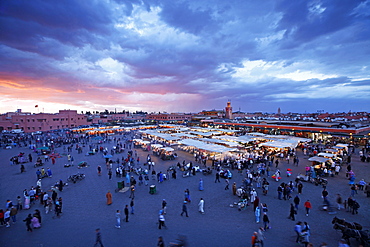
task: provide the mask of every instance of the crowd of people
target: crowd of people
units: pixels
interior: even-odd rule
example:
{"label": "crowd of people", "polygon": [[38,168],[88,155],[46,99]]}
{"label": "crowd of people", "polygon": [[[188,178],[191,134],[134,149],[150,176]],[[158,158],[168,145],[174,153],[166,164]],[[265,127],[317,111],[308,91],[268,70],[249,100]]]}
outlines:
{"label": "crowd of people", "polygon": [[[263,203],[258,191],[262,191],[261,195],[268,196],[271,181],[270,177],[273,173],[277,182],[282,175],[279,169],[284,165],[298,166],[300,161],[297,154],[297,149],[288,149],[280,152],[262,147],[258,149],[253,148],[236,157],[225,157],[220,160],[216,160],[211,157],[201,154],[195,154],[193,161],[182,161],[163,172],[158,170],[148,153],[146,162],[141,162],[137,151],[132,149],[132,145],[130,141],[134,138],[140,137],[131,133],[126,136],[109,138],[105,137],[99,143],[93,143],[92,137],[68,135],[53,137],[42,136],[19,139],[18,146],[32,145],[34,151],[40,146],[49,147],[51,155],[59,145],[68,153],[68,162],[73,164],[73,158],[72,154],[73,149],[77,150],[78,154],[82,154],[85,146],[90,150],[85,155],[95,155],[100,154],[104,157],[108,179],[112,180],[113,170],[117,178],[124,178],[123,184],[129,186],[131,202],[124,207],[125,221],[128,222],[130,205],[132,214],[134,214],[134,206],[135,190],[137,185],[148,185],[150,175],[159,183],[172,179],[176,179],[178,172],[189,171],[188,176],[195,176],[204,169],[212,170],[215,175],[215,183],[220,182],[220,176],[225,182],[225,190],[229,190],[230,181],[227,172],[240,174],[240,180],[231,184],[232,195],[239,198],[239,211],[244,207],[251,207],[256,223],[262,224],[252,236],[252,246],[262,246],[270,228],[270,221],[267,204]],[[29,209],[37,203],[43,206],[46,214],[54,210],[55,217],[60,217],[62,213],[62,197],[59,196],[66,184],[61,180],[57,181],[51,189],[42,188],[42,178],[52,178],[53,173],[49,167],[36,170],[37,179],[36,186],[23,190],[23,197],[18,196],[15,205],[8,199],[5,211],[0,209],[0,223],[7,227],[11,226],[10,222],[16,223],[16,214],[21,210]],[[277,191],[277,199],[289,201],[289,219],[295,221],[295,216],[301,203],[300,196],[303,192],[303,181],[292,179],[292,181],[279,183]],[[358,190],[363,190],[367,184],[363,179],[357,185],[350,180],[355,176],[348,158],[353,150],[343,154],[348,163],[346,173],[350,181],[351,189],[351,197],[344,201],[338,193],[336,201],[338,210],[345,209],[356,215],[360,206],[355,197]],[[293,227],[297,235],[296,243],[302,243],[306,246],[313,246],[310,242],[310,228],[307,222],[299,222]],[[28,232],[41,227],[41,212],[36,208],[33,214],[29,214],[24,221]],[[166,218],[167,201],[163,200],[158,217],[158,229],[167,228],[165,216]],[[190,192],[187,188],[184,193],[181,216],[189,217],[188,205],[191,201]],[[304,155],[309,155],[322,150],[322,145],[312,145],[308,144],[301,148]],[[198,204],[198,213],[205,214],[205,198],[200,198]],[[119,229],[121,220],[121,212],[118,208],[115,213],[115,227]],[[305,214],[308,218],[312,206],[310,201],[306,199],[304,203]],[[26,157],[23,152],[16,158],[12,157],[12,165],[20,164],[20,157]],[[324,205],[330,205],[327,192],[324,187],[323,193]],[[106,193],[107,205],[112,205],[112,196],[110,192]],[[335,163],[332,167],[333,173],[337,175],[341,171],[336,168],[339,164]],[[200,192],[204,190],[204,183],[200,178],[198,187]],[[100,230],[97,229],[97,243],[102,244]],[[97,166],[98,175],[102,175],[102,166]],[[311,176],[313,167],[309,167],[306,174]],[[45,156],[42,162],[39,155],[39,163],[49,162]],[[33,158],[29,153],[28,159],[31,163]],[[112,148],[107,147],[106,143],[113,144]],[[207,161],[211,162],[211,166],[207,168]],[[25,171],[21,169],[21,173]]]}

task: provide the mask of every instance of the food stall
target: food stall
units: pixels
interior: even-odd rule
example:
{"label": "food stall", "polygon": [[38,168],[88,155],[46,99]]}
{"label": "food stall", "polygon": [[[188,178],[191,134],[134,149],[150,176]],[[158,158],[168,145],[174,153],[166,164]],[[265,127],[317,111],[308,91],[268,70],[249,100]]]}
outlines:
{"label": "food stall", "polygon": [[152,144],[151,143],[150,148],[152,151],[154,155],[159,156],[160,154],[161,149],[159,149],[163,147],[163,145],[159,144]]}
{"label": "food stall", "polygon": [[150,149],[150,141],[142,141],[140,144],[142,149],[145,151],[149,151]]}
{"label": "food stall", "polygon": [[312,156],[307,160],[312,162],[312,165],[316,174],[320,176],[323,176],[324,170],[325,168],[329,170],[330,166],[329,162],[327,161],[331,160],[328,158],[316,156]]}
{"label": "food stall", "polygon": [[175,160],[173,159],[177,158],[177,154],[175,152],[174,154],[174,149],[170,147],[161,147],[160,150],[160,158],[163,160]]}

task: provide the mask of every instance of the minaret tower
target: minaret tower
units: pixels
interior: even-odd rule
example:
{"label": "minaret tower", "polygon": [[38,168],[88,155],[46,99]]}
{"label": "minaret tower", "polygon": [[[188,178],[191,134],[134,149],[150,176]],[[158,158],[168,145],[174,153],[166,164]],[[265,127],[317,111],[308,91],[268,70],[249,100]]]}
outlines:
{"label": "minaret tower", "polygon": [[227,102],[227,106],[225,108],[225,113],[226,111],[225,118],[228,119],[233,119],[232,113],[232,109],[231,105],[230,100]]}

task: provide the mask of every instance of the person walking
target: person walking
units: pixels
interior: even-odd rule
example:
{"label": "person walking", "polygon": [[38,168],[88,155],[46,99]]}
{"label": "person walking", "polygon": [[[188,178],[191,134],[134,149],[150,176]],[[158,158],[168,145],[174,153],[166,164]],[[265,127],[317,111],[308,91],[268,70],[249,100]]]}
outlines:
{"label": "person walking", "polygon": [[26,222],[27,230],[28,231],[32,232],[33,231],[31,227],[32,217],[32,215],[30,214],[28,214],[28,217],[22,221]]}
{"label": "person walking", "polygon": [[162,204],[162,209],[165,216],[167,208],[167,203],[165,199],[163,199]]}
{"label": "person walking", "polygon": [[312,206],[309,200],[307,200],[304,204],[304,206],[306,210],[306,216],[308,216],[311,208],[312,208]]}
{"label": "person walking", "polygon": [[198,209],[201,214],[204,214],[204,202],[203,198],[201,198],[198,204]]}
{"label": "person walking", "polygon": [[112,169],[109,169],[108,172],[108,176],[109,180],[112,180]]}
{"label": "person walking", "polygon": [[256,232],[254,232],[251,238],[251,241],[252,247],[258,247],[259,240],[258,239],[258,233]]}
{"label": "person walking", "polygon": [[297,186],[298,192],[298,194],[302,194],[303,184],[302,182],[298,182]]}
{"label": "person walking", "polygon": [[185,212],[186,217],[190,217],[188,216],[187,205],[187,201],[184,201],[183,205],[182,206],[182,213],[180,214],[182,217]]}
{"label": "person walking", "polygon": [[116,217],[116,223],[115,227],[118,229],[120,229],[121,225],[121,215],[120,210],[117,210],[115,215]]}
{"label": "person walking", "polygon": [[10,210],[11,209],[7,208],[4,214],[4,220],[6,227],[10,227]]}
{"label": "person walking", "polygon": [[360,206],[356,199],[353,199],[352,212],[352,214],[358,214],[358,210],[360,207]]}
{"label": "person walking", "polygon": [[226,177],[225,181],[226,185],[224,189],[227,190],[229,190],[229,181]]}
{"label": "person walking", "polygon": [[101,247],[105,247],[104,246],[102,242],[102,238],[101,235],[100,228],[97,228],[96,231],[96,239],[94,247],[95,247],[99,244]]}
{"label": "person walking", "polygon": [[129,220],[129,212],[128,205],[126,205],[124,210],[125,216],[125,221],[128,222],[129,222],[128,218]]}
{"label": "person walking", "polygon": [[53,202],[51,198],[52,197],[48,197],[47,201],[46,199],[45,213],[48,214],[50,210],[51,212],[52,210],[52,206]]}
{"label": "person walking", "polygon": [[107,205],[111,205],[112,203],[112,195],[109,190],[106,194],[107,204]]}
{"label": "person walking", "polygon": [[342,202],[343,204],[343,200],[340,194],[337,194],[337,198],[336,199],[338,210],[342,209],[343,207]]}
{"label": "person walking", "polygon": [[294,232],[295,231],[297,235],[296,239],[296,243],[299,243],[300,238],[302,230],[302,226],[300,225],[303,224],[299,221],[298,221],[295,226],[294,228]]}
{"label": "person walking", "polygon": [[204,186],[202,178],[200,178],[199,183],[199,191],[203,191],[204,190]]}
{"label": "person walking", "polygon": [[288,219],[293,219],[291,220],[295,221],[295,217],[296,211],[294,206],[293,203],[291,203],[290,208],[290,213]]}
{"label": "person walking", "polygon": [[265,231],[270,228],[269,223],[270,223],[269,218],[266,212],[264,212],[263,217],[264,229]]}
{"label": "person walking", "polygon": [[134,198],[132,198],[130,204],[131,210],[131,214],[134,214]]}
{"label": "person walking", "polygon": [[278,199],[281,200],[282,200],[283,188],[281,185],[277,188],[278,195]]}
{"label": "person walking", "polygon": [[260,219],[261,211],[259,206],[257,206],[255,210],[255,215],[256,223],[259,223]]}
{"label": "person walking", "polygon": [[322,194],[322,198],[324,199],[324,203],[325,203],[326,199],[327,201],[328,193],[326,189],[323,189]]}
{"label": "person walking", "polygon": [[98,175],[100,176],[101,175],[101,171],[102,171],[100,164],[97,168]]}
{"label": "person walking", "polygon": [[293,201],[295,205],[295,209],[298,210],[299,202],[300,204],[300,199],[298,195],[296,195]]}
{"label": "person walking", "polygon": [[17,208],[14,206],[12,206],[10,212],[10,214],[13,224],[17,223],[16,222],[16,216],[18,212]]}
{"label": "person walking", "polygon": [[303,224],[302,231],[306,231],[309,238],[310,234],[310,227],[307,222],[304,222]]}
{"label": "person walking", "polygon": [[216,175],[215,183],[218,181],[220,184],[220,175],[217,171],[216,173],[215,177]]}
{"label": "person walking", "polygon": [[259,228],[257,234],[258,232],[258,238],[260,246],[260,247],[264,247],[264,241],[265,237],[264,235],[264,231],[263,227],[261,227]]}
{"label": "person walking", "polygon": [[134,192],[135,194],[135,186],[133,183],[130,187],[130,192],[131,190],[129,198],[134,198],[135,196]]}
{"label": "person walking", "polygon": [[162,226],[166,228],[167,229],[166,225],[165,224],[165,218],[163,212],[159,215],[159,229],[163,228],[162,227]]}
{"label": "person walking", "polygon": [[236,183],[235,181],[232,186],[232,189],[233,195],[236,195],[237,188]]}
{"label": "person walking", "polygon": [[163,239],[163,237],[161,236],[158,238],[157,247],[165,247]]}

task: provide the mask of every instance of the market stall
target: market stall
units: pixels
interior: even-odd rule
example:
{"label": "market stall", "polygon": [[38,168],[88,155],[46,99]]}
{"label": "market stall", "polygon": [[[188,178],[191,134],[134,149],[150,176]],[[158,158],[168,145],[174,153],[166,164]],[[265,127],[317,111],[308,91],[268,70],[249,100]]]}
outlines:
{"label": "market stall", "polygon": [[313,177],[316,177],[316,175],[320,176],[327,176],[329,175],[331,162],[332,162],[330,158],[321,157],[317,156],[313,156],[315,157],[311,157],[307,160],[312,162],[312,167],[314,168],[314,172],[315,176],[311,176]]}
{"label": "market stall", "polygon": [[164,146],[160,144],[152,144],[151,143],[150,148],[152,151],[154,155],[159,156],[160,156],[160,148],[161,148]]}
{"label": "market stall", "polygon": [[174,149],[170,147],[161,147],[160,150],[160,158],[163,160],[175,160],[173,159],[177,158],[177,154],[175,152],[174,154]]}

